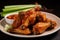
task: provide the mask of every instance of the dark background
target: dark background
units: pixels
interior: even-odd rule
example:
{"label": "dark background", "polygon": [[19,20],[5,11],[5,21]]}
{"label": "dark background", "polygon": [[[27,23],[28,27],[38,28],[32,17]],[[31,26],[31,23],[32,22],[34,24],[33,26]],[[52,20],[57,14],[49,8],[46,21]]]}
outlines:
{"label": "dark background", "polygon": [[[60,16],[60,1],[58,0],[0,0],[0,12],[2,12],[2,8],[3,10],[4,6],[9,5],[14,5],[27,4],[35,4],[35,2],[37,2],[43,6],[44,6],[48,9],[55,9],[51,12],[54,14],[58,16],[59,18]],[[27,38],[29,39],[25,38],[20,38],[9,36],[5,34],[0,31],[0,39],[3,40],[10,40],[8,39],[13,40],[26,40],[24,39],[29,40],[60,40],[60,29],[59,31],[55,33],[44,37],[34,38]],[[1,19],[2,19],[1,15],[0,18]]]}

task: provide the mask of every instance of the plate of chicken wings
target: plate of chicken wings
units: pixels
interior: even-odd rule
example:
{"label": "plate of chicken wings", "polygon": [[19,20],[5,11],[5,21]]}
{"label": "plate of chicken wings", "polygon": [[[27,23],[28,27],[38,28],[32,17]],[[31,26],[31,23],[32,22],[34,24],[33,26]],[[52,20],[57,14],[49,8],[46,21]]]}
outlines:
{"label": "plate of chicken wings", "polygon": [[39,37],[49,35],[53,33],[54,33],[60,29],[60,21],[59,23],[60,19],[60,18],[55,15],[51,13],[41,11],[39,6],[38,6],[31,8],[25,11],[16,12],[10,13],[12,14],[7,14],[0,22],[0,29],[2,32],[11,36],[21,37],[25,37],[27,38],[30,37],[28,38],[33,37]]}

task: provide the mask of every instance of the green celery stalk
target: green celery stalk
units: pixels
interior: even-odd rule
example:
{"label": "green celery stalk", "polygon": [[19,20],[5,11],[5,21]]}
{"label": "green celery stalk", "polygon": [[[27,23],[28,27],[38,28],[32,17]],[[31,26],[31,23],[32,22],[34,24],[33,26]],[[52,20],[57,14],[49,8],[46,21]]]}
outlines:
{"label": "green celery stalk", "polygon": [[22,9],[14,10],[2,12],[1,16],[3,16],[3,17],[7,14],[14,12],[20,11],[24,11],[28,9],[31,9],[29,8],[26,8]]}
{"label": "green celery stalk", "polygon": [[[16,7],[8,9],[3,9],[3,12],[14,10],[22,9],[27,8],[32,8],[30,7],[27,6],[23,7]],[[33,5],[32,7],[34,7]]]}
{"label": "green celery stalk", "polygon": [[10,10],[4,11],[3,9],[3,13],[8,13],[17,11],[21,10],[19,11],[26,9],[32,8],[34,7],[29,7],[27,8],[22,8],[18,9],[20,8]]}
{"label": "green celery stalk", "polygon": [[36,6],[31,4],[29,5],[13,5],[5,6],[6,9],[17,7],[22,7],[29,6],[27,7]]}

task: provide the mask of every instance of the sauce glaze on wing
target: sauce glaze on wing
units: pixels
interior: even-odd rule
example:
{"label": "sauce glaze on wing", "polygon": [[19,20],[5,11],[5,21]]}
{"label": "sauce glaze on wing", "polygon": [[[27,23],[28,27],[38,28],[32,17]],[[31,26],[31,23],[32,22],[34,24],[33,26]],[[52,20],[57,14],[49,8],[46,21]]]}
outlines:
{"label": "sauce glaze on wing", "polygon": [[38,22],[40,23],[36,23],[33,27],[33,30],[34,34],[43,33],[50,25],[49,21],[48,23],[46,22],[47,23],[42,22]]}

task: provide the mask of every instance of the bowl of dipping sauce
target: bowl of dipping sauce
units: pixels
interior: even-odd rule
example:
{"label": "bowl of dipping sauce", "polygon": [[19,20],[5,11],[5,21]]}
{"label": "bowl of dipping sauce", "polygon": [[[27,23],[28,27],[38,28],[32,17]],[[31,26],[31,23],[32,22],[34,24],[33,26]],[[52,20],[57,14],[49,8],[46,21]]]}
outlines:
{"label": "bowl of dipping sauce", "polygon": [[11,24],[13,24],[14,20],[16,20],[16,19],[18,15],[19,14],[13,14],[15,13],[11,14],[7,14],[5,17],[5,19],[6,23]]}

